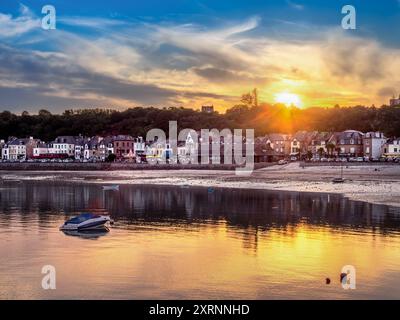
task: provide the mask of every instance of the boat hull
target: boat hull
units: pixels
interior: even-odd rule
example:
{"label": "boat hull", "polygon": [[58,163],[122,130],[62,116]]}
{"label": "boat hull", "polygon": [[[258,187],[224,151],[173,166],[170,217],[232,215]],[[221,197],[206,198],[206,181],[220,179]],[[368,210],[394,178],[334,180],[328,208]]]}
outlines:
{"label": "boat hull", "polygon": [[92,230],[103,229],[105,228],[107,223],[110,222],[110,218],[105,216],[101,216],[95,218],[89,219],[79,223],[70,223],[66,222],[65,224],[60,227],[60,230],[75,230],[79,231]]}

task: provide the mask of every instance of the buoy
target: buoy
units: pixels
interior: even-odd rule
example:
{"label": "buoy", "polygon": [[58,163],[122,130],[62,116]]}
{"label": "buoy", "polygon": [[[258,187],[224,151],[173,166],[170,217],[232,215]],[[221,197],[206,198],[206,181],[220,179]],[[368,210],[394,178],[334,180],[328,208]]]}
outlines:
{"label": "buoy", "polygon": [[330,278],[326,278],[326,283],[328,286],[331,282]]}

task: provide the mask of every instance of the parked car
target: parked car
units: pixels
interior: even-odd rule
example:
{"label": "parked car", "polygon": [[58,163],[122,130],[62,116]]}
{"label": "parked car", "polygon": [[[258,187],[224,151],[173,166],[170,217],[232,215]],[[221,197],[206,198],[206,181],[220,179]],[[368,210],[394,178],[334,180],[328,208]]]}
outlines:
{"label": "parked car", "polygon": [[288,164],[288,161],[284,160],[279,160],[278,163],[278,165],[283,165]]}
{"label": "parked car", "polygon": [[364,162],[364,158],[362,157],[357,157],[356,160],[358,162]]}

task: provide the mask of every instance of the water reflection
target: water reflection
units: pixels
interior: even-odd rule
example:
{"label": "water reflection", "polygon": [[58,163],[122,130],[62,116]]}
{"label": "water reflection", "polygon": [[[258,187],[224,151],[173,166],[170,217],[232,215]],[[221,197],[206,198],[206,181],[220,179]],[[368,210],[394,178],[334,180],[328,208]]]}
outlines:
{"label": "water reflection", "polygon": [[222,220],[229,226],[242,229],[267,230],[271,228],[289,229],[297,225],[305,223],[317,226],[328,226],[339,229],[349,229],[355,232],[377,232],[385,234],[397,233],[400,227],[400,209],[362,202],[351,201],[339,195],[310,193],[299,193],[253,190],[223,189],[214,188],[212,193],[206,188],[191,188],[164,186],[147,186],[125,185],[115,192],[103,191],[101,185],[46,182],[24,182],[24,184],[9,183],[0,189],[0,207],[3,223],[7,223],[7,214],[20,213],[22,222],[37,218],[39,224],[44,226],[55,216],[68,216],[84,211],[91,211],[102,214],[110,214],[114,220],[128,224],[152,222],[179,224],[190,224],[199,222],[215,223]]}
{"label": "water reflection", "polygon": [[[3,181],[0,186],[0,299],[23,298],[30,299],[53,298],[200,299],[351,298],[400,298],[400,209],[348,200],[339,195],[257,191],[258,190],[215,189],[169,186],[121,185],[118,192],[103,191],[102,184],[90,184],[78,182]],[[66,219],[81,212],[91,212],[110,215],[116,221],[110,232],[92,233],[62,233],[58,228]],[[357,290],[351,292],[343,290],[337,280],[326,286],[325,278],[338,279],[342,267],[348,263],[357,267]],[[57,267],[57,290],[49,292],[41,289],[41,267],[48,264]]]}
{"label": "water reflection", "polygon": [[108,234],[109,230],[106,226],[104,228],[93,230],[80,231],[76,230],[62,230],[63,233],[68,236],[78,237],[84,239],[86,239],[95,240]]}

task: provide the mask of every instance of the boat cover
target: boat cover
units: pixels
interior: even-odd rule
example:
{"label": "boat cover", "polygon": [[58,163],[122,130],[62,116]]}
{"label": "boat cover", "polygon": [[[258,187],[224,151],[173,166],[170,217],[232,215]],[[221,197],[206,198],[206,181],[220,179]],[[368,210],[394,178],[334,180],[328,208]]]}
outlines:
{"label": "boat cover", "polygon": [[97,218],[101,216],[97,215],[96,215],[92,213],[83,213],[79,215],[67,221],[66,220],[66,224],[79,224],[87,220]]}

